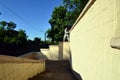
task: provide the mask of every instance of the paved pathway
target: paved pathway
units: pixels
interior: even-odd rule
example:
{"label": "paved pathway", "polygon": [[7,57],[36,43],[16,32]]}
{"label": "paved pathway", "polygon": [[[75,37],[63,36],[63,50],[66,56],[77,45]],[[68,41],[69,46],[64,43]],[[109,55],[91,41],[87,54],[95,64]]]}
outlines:
{"label": "paved pathway", "polygon": [[71,71],[70,65],[68,61],[66,60],[60,60],[62,61],[58,60],[60,61],[55,61],[47,60],[46,63],[46,71],[40,74],[39,74],[36,76],[28,80],[77,80],[73,75]]}

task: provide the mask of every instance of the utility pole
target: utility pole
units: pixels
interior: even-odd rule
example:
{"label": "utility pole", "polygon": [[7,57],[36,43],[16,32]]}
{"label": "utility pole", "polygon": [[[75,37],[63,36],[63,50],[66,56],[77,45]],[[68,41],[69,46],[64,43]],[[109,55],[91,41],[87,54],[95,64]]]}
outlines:
{"label": "utility pole", "polygon": [[45,33],[45,44],[46,42],[46,31]]}
{"label": "utility pole", "polygon": [[46,37],[47,33],[42,30],[40,30],[42,34],[43,32],[44,38],[45,44],[46,42]]}

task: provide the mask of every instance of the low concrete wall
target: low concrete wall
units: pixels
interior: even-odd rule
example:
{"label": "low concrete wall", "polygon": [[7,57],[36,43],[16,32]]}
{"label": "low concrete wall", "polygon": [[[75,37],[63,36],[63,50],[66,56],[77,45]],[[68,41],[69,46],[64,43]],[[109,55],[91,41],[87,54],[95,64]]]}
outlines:
{"label": "low concrete wall", "polygon": [[33,59],[37,59],[36,54],[38,53],[34,52],[30,52],[30,53],[25,54],[19,57],[24,58]]}
{"label": "low concrete wall", "polygon": [[69,42],[59,42],[59,59],[62,60],[71,60],[71,54]]}
{"label": "low concrete wall", "polygon": [[[37,55],[39,55],[39,59],[51,59],[50,52],[50,50],[48,49],[40,49],[40,53]],[[46,55],[44,56],[41,55]]]}
{"label": "low concrete wall", "polygon": [[[44,59],[54,60],[58,60],[59,59],[58,56],[59,52],[59,48],[58,45],[51,45],[50,44],[49,49],[40,49],[40,54],[41,54],[45,55]],[[39,55],[39,59],[41,59],[41,55]]]}
{"label": "low concrete wall", "polygon": [[27,80],[32,77],[38,74],[39,73],[43,72],[45,69],[45,61],[43,60],[39,61],[41,60],[33,60],[22,58],[7,56],[0,55],[0,80]]}
{"label": "low concrete wall", "polygon": [[21,56],[19,57],[24,58],[31,59],[38,60],[51,59],[49,52],[49,49],[41,49],[41,52],[31,52]]}
{"label": "low concrete wall", "polygon": [[50,53],[51,59],[58,60],[59,58],[59,46],[57,45],[51,45],[49,46],[50,50]]}
{"label": "low concrete wall", "polygon": [[[43,59],[56,60],[64,60],[62,59],[66,60],[70,60],[71,62],[71,54],[69,44],[69,42],[59,42],[59,45],[51,45],[50,44],[49,49],[40,49],[41,52],[39,53],[44,55],[47,56]],[[41,59],[41,55],[39,55],[39,59]]]}

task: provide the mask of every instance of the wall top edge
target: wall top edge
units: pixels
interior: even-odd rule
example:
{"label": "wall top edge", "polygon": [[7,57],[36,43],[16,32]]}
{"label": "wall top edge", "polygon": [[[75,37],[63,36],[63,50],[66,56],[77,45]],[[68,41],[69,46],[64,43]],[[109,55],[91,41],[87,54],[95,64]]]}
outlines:
{"label": "wall top edge", "polygon": [[39,50],[46,51],[50,51],[50,49],[46,49],[42,48]]}
{"label": "wall top edge", "polygon": [[35,60],[23,58],[10,56],[2,55],[0,55],[0,63],[42,63],[46,61],[44,60]]}
{"label": "wall top edge", "polygon": [[52,47],[56,46],[55,47],[59,45],[50,45],[48,46]]}
{"label": "wall top edge", "polygon": [[68,41],[61,41],[58,43],[71,43]]}
{"label": "wall top edge", "polygon": [[79,16],[73,25],[69,32],[71,32],[74,28],[76,25],[82,18],[87,12],[94,3],[96,0],[89,0],[88,2]]}

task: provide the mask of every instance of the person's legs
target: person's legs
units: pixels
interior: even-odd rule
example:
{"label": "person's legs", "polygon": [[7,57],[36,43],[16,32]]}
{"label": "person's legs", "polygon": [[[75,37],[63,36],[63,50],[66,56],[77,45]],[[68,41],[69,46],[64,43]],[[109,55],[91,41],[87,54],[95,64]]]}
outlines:
{"label": "person's legs", "polygon": [[66,34],[64,34],[63,40],[64,42],[66,38]]}
{"label": "person's legs", "polygon": [[66,35],[68,41],[70,41],[69,36],[70,35]]}

